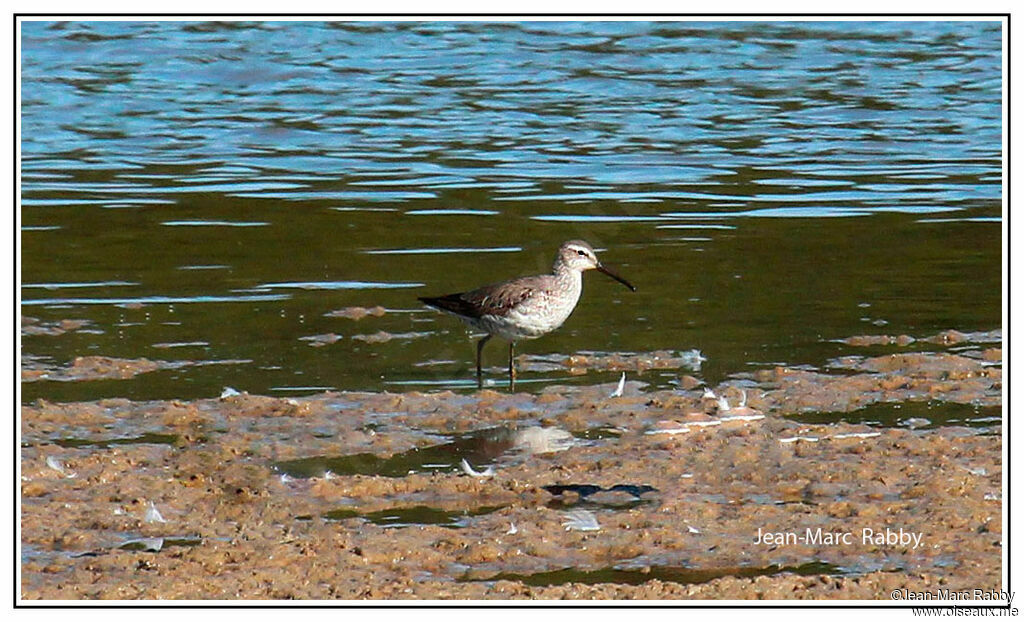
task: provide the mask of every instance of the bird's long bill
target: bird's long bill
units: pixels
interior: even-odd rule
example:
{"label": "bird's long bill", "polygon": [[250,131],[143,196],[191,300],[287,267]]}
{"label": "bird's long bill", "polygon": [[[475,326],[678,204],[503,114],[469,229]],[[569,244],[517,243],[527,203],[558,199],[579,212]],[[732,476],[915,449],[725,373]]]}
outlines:
{"label": "bird's long bill", "polygon": [[602,264],[597,266],[597,270],[605,274],[626,286],[632,291],[636,292],[636,288],[625,279],[606,267]]}

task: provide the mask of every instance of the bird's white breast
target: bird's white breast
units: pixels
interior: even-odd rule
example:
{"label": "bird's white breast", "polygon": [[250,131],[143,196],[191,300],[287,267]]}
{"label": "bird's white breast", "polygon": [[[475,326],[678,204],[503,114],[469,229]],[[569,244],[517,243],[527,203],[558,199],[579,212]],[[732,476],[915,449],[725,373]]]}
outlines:
{"label": "bird's white breast", "polygon": [[485,315],[479,319],[487,331],[511,341],[537,338],[560,327],[571,314],[579,300],[582,290],[582,276],[578,271],[559,277],[552,289],[540,290],[510,309],[503,315]]}

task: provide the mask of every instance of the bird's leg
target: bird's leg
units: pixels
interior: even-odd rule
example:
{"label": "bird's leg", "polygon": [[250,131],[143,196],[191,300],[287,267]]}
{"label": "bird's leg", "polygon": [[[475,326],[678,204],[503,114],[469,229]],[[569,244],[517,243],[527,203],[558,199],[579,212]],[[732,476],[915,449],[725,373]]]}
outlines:
{"label": "bird's leg", "polygon": [[509,371],[510,391],[515,391],[515,385],[516,373],[514,365],[514,342],[510,341],[509,346]]}
{"label": "bird's leg", "polygon": [[476,370],[477,373],[478,387],[482,389],[482,369],[481,365],[482,351],[484,345],[492,336],[488,334],[479,341],[477,345]]}

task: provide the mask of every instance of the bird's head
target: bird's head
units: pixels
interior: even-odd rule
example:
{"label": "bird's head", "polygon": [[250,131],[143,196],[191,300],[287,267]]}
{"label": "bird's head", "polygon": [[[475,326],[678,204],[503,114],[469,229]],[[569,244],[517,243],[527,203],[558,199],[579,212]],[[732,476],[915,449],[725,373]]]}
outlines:
{"label": "bird's head", "polygon": [[556,263],[560,263],[570,269],[582,272],[595,269],[620,282],[631,290],[636,292],[636,288],[623,278],[603,265],[597,257],[595,251],[587,242],[580,240],[571,240],[563,244],[559,249]]}

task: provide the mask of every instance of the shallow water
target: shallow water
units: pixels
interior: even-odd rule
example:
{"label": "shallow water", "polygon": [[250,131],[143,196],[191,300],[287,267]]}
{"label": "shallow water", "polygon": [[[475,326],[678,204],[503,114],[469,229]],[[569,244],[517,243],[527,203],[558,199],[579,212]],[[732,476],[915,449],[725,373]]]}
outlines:
{"label": "shallow water", "polygon": [[501,455],[513,446],[513,433],[512,429],[497,428],[466,434],[440,444],[419,447],[384,458],[369,453],[341,456],[318,456],[281,462],[274,465],[275,470],[287,476],[300,478],[321,477],[328,473],[343,476],[360,474],[365,475],[382,475],[388,477],[400,477],[419,472],[450,472],[457,468],[459,459],[466,459],[478,464],[483,460],[491,460]]}
{"label": "shallow water", "polygon": [[985,406],[948,402],[907,401],[896,403],[878,403],[859,409],[844,413],[819,412],[788,416],[792,420],[807,423],[824,423],[836,421],[851,423],[861,423],[875,427],[906,427],[912,429],[931,429],[942,426],[961,426],[987,428],[1002,423],[1002,406]]}
{"label": "shallow water", "polygon": [[839,575],[843,574],[842,569],[830,564],[818,562],[810,562],[799,566],[783,567],[776,565],[761,568],[749,567],[714,569],[715,570],[651,566],[640,569],[623,569],[613,567],[589,571],[570,568],[560,570],[524,575],[512,573],[501,573],[487,580],[493,581],[504,580],[519,581],[530,586],[543,586],[573,583],[581,583],[590,585],[604,583],[614,583],[637,585],[653,580],[676,583],[686,585],[704,583],[719,577],[749,577],[772,576],[784,573],[791,573],[799,575],[816,575],[820,574]]}
{"label": "shallow water", "polygon": [[[547,269],[560,241],[586,238],[639,289],[635,294],[598,274],[589,274],[580,307],[560,331],[518,349],[532,354],[701,350],[707,359],[697,376],[712,384],[754,365],[820,365],[854,349],[834,341],[860,333],[931,335],[943,329],[990,330],[1001,326],[1001,31],[997,22],[373,23],[26,22],[22,23],[21,312],[45,322],[88,319],[86,329],[23,337],[23,353],[61,366],[83,354],[167,360],[231,360],[237,364],[177,367],[116,381],[27,383],[23,399],[184,398],[218,395],[224,386],[275,396],[326,390],[471,389],[474,347],[457,321],[421,307],[415,299]],[[523,373],[521,389],[534,391],[549,383],[614,381],[617,371],[574,376],[557,369]],[[344,307],[379,305],[388,312],[358,320],[324,315]],[[500,383],[505,356],[503,345],[488,344],[484,363]],[[641,380],[668,387],[680,370],[652,370]],[[382,331],[399,336],[386,341],[364,338]]]}
{"label": "shallow water", "polygon": [[413,525],[439,525],[454,528],[462,528],[468,520],[475,516],[490,514],[508,506],[483,506],[469,510],[457,510],[447,511],[421,505],[411,507],[397,508],[367,513],[362,513],[349,509],[341,509],[328,512],[323,515],[324,520],[343,520],[359,517],[372,523],[389,527],[401,527]]}

